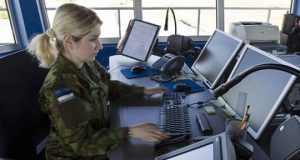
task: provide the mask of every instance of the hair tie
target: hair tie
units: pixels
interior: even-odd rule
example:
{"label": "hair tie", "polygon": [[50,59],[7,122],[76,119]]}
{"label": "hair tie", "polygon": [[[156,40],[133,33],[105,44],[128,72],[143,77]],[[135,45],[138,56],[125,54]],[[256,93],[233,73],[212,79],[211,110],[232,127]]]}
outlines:
{"label": "hair tie", "polygon": [[46,35],[51,38],[56,38],[56,36],[52,28],[50,28],[46,30]]}

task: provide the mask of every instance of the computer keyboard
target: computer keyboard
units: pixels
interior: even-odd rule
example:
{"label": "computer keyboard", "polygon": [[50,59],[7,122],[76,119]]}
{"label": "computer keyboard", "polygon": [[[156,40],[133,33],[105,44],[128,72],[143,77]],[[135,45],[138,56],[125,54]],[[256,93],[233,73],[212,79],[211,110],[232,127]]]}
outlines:
{"label": "computer keyboard", "polygon": [[160,109],[160,118],[159,123],[160,121],[159,127],[162,131],[167,133],[170,137],[171,138],[167,140],[160,143],[159,145],[164,145],[178,142],[186,139],[190,137],[191,133],[190,129],[190,125],[188,112],[185,93],[177,92],[175,93],[167,93],[163,94],[162,98],[162,102],[163,102],[162,106]]}

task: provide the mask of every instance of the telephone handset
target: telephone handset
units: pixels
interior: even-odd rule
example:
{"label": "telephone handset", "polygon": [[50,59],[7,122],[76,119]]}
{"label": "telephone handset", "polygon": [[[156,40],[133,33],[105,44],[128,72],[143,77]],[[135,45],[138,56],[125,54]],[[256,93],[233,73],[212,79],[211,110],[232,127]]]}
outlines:
{"label": "telephone handset", "polygon": [[165,73],[169,74],[173,74],[180,71],[182,68],[184,64],[184,56],[176,55],[178,56],[176,56],[172,54],[168,53],[166,54],[155,62],[154,62],[152,66],[153,68]]}

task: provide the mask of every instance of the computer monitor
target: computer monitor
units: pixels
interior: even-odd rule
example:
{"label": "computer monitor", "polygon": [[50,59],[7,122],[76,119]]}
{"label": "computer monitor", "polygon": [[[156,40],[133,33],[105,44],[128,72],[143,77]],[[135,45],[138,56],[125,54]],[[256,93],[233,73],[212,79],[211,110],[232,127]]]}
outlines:
{"label": "computer monitor", "polygon": [[187,146],[170,152],[160,156],[156,157],[155,160],[197,160],[201,159],[208,160],[235,160],[236,158],[233,146],[231,141],[225,133],[226,132],[224,132],[220,134],[201,141]]}
{"label": "computer monitor", "polygon": [[[250,115],[248,131],[253,138],[258,139],[272,118],[285,97],[286,97],[296,78],[295,76],[290,74],[282,71],[271,69],[257,71],[245,77],[242,81],[237,84],[224,94],[223,93],[222,98],[225,102],[227,108],[234,113],[235,113],[237,118],[242,118],[245,110],[246,106],[250,105]],[[243,71],[250,67],[255,66],[259,64],[269,63],[282,64],[297,68],[297,67],[280,59],[277,57],[259,49],[250,45],[246,45],[243,49],[239,58],[235,66],[228,79],[228,81]]]}
{"label": "computer monitor", "polygon": [[135,19],[131,20],[130,21],[127,28],[126,33],[121,44],[118,49],[119,54],[132,58],[136,60],[146,62],[151,53],[153,47],[156,41],[160,27],[159,25],[153,24],[148,22]]}
{"label": "computer monitor", "polygon": [[191,68],[197,75],[205,79],[204,81],[206,85],[210,88],[216,88],[223,74],[225,69],[230,65],[230,63],[234,61],[241,48],[243,44],[242,40],[239,39],[219,30],[215,30],[205,45],[198,57],[193,64]]}

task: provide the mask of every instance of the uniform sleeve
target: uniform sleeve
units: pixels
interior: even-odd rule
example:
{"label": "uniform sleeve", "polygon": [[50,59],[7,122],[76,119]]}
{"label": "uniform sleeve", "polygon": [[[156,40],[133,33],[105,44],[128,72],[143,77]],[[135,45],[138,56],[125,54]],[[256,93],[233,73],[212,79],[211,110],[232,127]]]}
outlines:
{"label": "uniform sleeve", "polygon": [[143,91],[144,91],[144,87],[142,87],[134,85],[130,85],[123,83],[119,81],[109,81],[109,99],[112,100],[116,100],[120,98],[141,97],[145,95]]}
{"label": "uniform sleeve", "polygon": [[[40,102],[44,110],[48,112],[51,123],[56,133],[57,138],[63,145],[64,149],[69,151],[72,155],[83,156],[106,155],[109,150],[119,145],[122,141],[126,139],[128,135],[128,128],[119,128],[112,130],[105,128],[101,127],[96,130],[94,126],[95,121],[97,122],[101,122],[90,117],[94,117],[95,112],[90,108],[95,108],[91,102],[90,103],[88,99],[84,99],[79,96],[81,85],[74,83],[75,81],[74,79],[70,81],[63,80],[64,84],[68,84],[68,86],[55,85],[42,89],[41,94]],[[58,92],[62,90],[66,90],[63,94]]]}
{"label": "uniform sleeve", "polygon": [[144,95],[143,90],[146,88],[134,85],[129,85],[119,81],[112,81],[111,82],[109,73],[105,70],[103,66],[96,61],[95,61],[94,65],[97,69],[99,72],[102,79],[109,87],[109,100],[116,100],[120,98],[139,97],[145,96]]}

